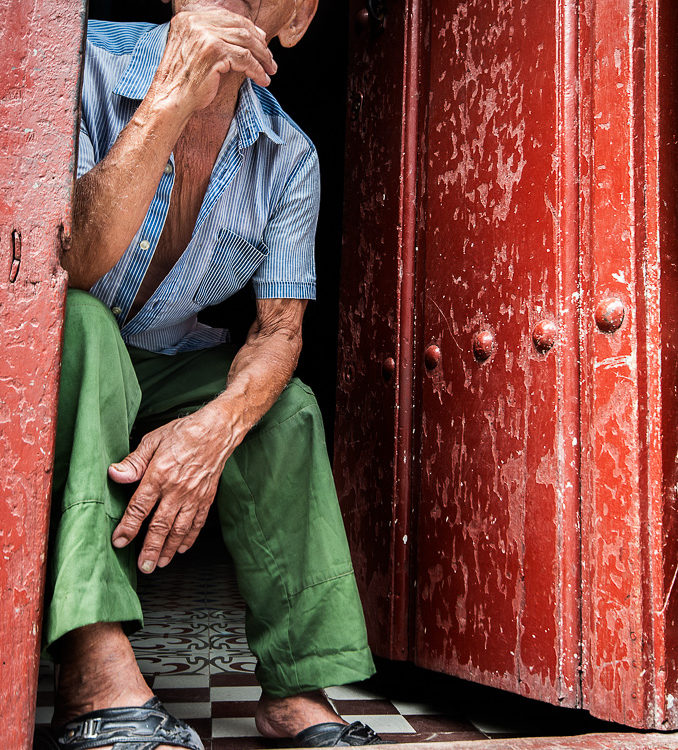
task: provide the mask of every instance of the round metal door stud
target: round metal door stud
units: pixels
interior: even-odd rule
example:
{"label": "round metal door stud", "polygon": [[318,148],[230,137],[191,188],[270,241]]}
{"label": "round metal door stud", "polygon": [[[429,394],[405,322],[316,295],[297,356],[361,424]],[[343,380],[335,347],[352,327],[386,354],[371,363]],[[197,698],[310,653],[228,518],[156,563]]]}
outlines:
{"label": "round metal door stud", "polygon": [[613,333],[621,327],[625,317],[625,308],[623,302],[618,298],[614,297],[610,297],[602,300],[598,305],[595,311],[595,320],[599,330],[605,333]]}
{"label": "round metal door stud", "polygon": [[479,362],[485,362],[491,357],[494,352],[496,345],[496,339],[494,333],[490,330],[484,329],[476,332],[473,338],[473,352],[475,359]]}
{"label": "round metal door stud", "polygon": [[431,371],[435,369],[439,365],[442,356],[440,348],[436,344],[432,344],[427,347],[425,354],[425,364],[427,369]]}
{"label": "round metal door stud", "polygon": [[394,374],[395,373],[396,365],[395,359],[393,357],[389,357],[384,360],[382,367],[382,375],[385,381],[390,381]]}
{"label": "round metal door stud", "polygon": [[364,7],[365,8],[360,9],[356,15],[356,26],[363,29],[369,28],[370,22],[370,14],[368,8]]}
{"label": "round metal door stud", "polygon": [[540,320],[533,329],[533,342],[536,349],[540,354],[544,354],[552,349],[556,342],[558,329],[555,323],[549,320]]}

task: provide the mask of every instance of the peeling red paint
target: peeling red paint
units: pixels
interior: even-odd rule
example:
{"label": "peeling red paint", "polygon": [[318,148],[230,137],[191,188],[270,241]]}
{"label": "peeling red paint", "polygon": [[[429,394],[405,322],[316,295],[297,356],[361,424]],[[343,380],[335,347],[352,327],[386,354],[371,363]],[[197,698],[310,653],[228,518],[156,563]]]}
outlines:
{"label": "peeling red paint", "polygon": [[[373,641],[381,655],[410,655],[418,664],[560,704],[588,708],[594,715],[639,727],[678,728],[678,567],[678,349],[675,342],[678,301],[676,192],[678,188],[678,74],[674,54],[678,7],[667,0],[514,0],[446,2],[429,0],[423,4],[419,89],[421,93],[417,235],[418,288],[411,325],[402,319],[408,263],[399,156],[405,145],[396,120],[415,121],[404,102],[413,89],[402,50],[412,7],[389,5],[385,35],[354,40],[349,80],[365,106],[350,132],[338,433],[337,472]],[[414,442],[409,455],[397,427],[412,404]],[[383,385],[380,365],[388,355],[396,358],[398,376]],[[413,612],[409,652],[401,614],[408,592]],[[394,568],[403,569],[405,545],[412,552],[409,590]],[[409,371],[402,356],[416,336],[416,356]],[[411,480],[411,502],[403,498],[403,476]]]}
{"label": "peeling red paint", "polygon": [[17,750],[31,747],[37,673],[45,557],[65,278],[59,267],[59,227],[69,221],[78,81],[84,9],[80,0],[9,0],[0,6],[0,289],[0,329],[2,337],[2,361],[0,365],[0,455],[2,463],[0,486],[0,636],[3,645],[0,672],[0,701],[2,705],[0,745]]}
{"label": "peeling red paint", "polygon": [[[470,0],[462,3],[432,3],[426,177],[424,327],[424,346],[435,341],[443,352],[442,364],[423,384],[422,485],[418,509],[418,582],[416,660],[419,664],[564,705],[577,705],[579,660],[577,520],[576,307],[577,275],[570,216],[563,212],[562,196],[573,184],[576,163],[567,145],[565,97],[574,71],[566,65],[566,28],[576,17],[573,3],[527,1],[490,3]],[[536,349],[531,331],[546,318],[557,325],[557,341],[547,354]]]}

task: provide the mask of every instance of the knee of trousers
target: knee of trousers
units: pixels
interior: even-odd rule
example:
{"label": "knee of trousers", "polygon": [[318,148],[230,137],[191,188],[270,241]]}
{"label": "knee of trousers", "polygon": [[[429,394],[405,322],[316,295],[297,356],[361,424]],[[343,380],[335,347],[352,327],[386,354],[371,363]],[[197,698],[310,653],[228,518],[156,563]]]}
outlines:
{"label": "knee of trousers", "polygon": [[63,402],[72,401],[78,388],[95,386],[94,391],[120,390],[124,395],[123,399],[131,417],[136,413],[140,396],[139,387],[126,345],[122,339],[118,324],[112,313],[102,302],[86,292],[79,290],[69,290],[65,309],[63,347],[61,365],[60,410]]}
{"label": "knee of trousers", "polygon": [[66,366],[86,355],[91,349],[95,355],[112,346],[117,349],[122,342],[117,322],[112,313],[101,301],[85,291],[70,289],[67,296],[64,321],[64,356],[62,364]]}
{"label": "knee of trousers", "polygon": [[109,308],[98,299],[89,293],[85,291],[77,289],[69,289],[67,295],[64,324],[67,329],[69,325],[76,325],[84,321],[91,323],[95,326],[100,325],[118,330],[117,322]]}
{"label": "knee of trousers", "polygon": [[312,421],[322,423],[322,415],[313,391],[298,378],[293,378],[284,390],[274,405],[259,423],[258,429],[264,429],[287,421],[291,417],[303,410],[311,417]]}

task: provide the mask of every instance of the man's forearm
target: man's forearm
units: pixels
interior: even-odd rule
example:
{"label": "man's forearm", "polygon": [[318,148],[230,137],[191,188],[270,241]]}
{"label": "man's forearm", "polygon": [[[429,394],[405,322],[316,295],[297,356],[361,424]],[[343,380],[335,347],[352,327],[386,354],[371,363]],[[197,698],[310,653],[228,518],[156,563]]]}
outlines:
{"label": "man's forearm", "polygon": [[289,340],[283,332],[271,336],[255,338],[243,346],[232,363],[226,390],[207,407],[216,413],[215,423],[226,440],[229,453],[237,447],[251,429],[275,403],[293,375],[298,361],[300,344]]}
{"label": "man's forearm", "polygon": [[268,309],[264,314],[264,321],[259,320],[252,328],[246,343],[238,352],[230,368],[226,390],[204,408],[213,424],[223,437],[225,453],[230,454],[273,405],[289,382],[297,366],[302,344],[301,323],[306,305],[306,301],[286,300],[282,301],[270,301],[271,322],[266,319]]}
{"label": "man's forearm", "polygon": [[144,220],[170,155],[187,119],[186,113],[152,96],[143,102],[106,157],[88,173],[76,182],[74,197],[73,236],[71,248],[62,258],[63,267],[69,272],[70,286],[83,289],[87,289],[114,266],[127,248]]}

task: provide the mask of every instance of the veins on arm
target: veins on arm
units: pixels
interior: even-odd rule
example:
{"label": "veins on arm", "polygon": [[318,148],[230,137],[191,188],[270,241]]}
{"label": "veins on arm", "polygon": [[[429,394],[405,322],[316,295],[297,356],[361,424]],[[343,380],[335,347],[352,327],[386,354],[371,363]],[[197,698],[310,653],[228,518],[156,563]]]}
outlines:
{"label": "veins on arm", "polygon": [[292,377],[297,366],[302,347],[302,324],[307,301],[287,299],[265,299],[257,301],[257,317],[249,332],[246,342],[236,355],[229,372],[226,389],[213,403],[227,410],[231,417],[231,428],[240,441],[274,404]]}

